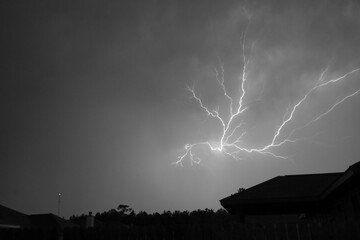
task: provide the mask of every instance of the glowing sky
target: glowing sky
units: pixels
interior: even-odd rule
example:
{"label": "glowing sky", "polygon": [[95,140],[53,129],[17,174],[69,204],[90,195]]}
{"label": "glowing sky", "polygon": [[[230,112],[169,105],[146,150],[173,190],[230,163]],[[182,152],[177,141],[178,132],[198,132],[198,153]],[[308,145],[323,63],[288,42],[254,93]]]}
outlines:
{"label": "glowing sky", "polygon": [[[218,200],[235,192],[241,187],[246,188],[278,175],[305,173],[344,171],[350,164],[359,161],[358,153],[360,136],[360,94],[355,93],[360,89],[360,71],[353,71],[360,67],[360,2],[347,0],[283,1],[114,1],[39,1],[35,4],[25,0],[1,2],[1,49],[2,55],[0,98],[1,121],[0,128],[0,204],[28,213],[56,213],[58,192],[62,194],[61,214],[66,217],[75,214],[108,210],[121,203],[129,205],[137,211],[189,210],[221,207]],[[225,88],[227,95],[234,100],[234,113],[241,97],[245,111],[233,126],[243,123],[232,137],[233,141],[239,138],[238,146],[248,149],[261,149],[271,143],[279,127],[290,115],[295,105],[307,94],[306,98],[279,132],[278,140],[298,139],[269,150],[274,155],[243,151],[236,155],[237,160],[223,152],[211,151],[207,145],[193,147],[194,157],[202,159],[201,164],[192,164],[188,155],[178,165],[174,164],[185,152],[184,145],[205,142],[218,146],[223,132],[219,119],[209,116],[194,96],[198,97],[209,111],[216,111],[225,121],[229,120],[229,99],[224,93]],[[242,85],[245,56],[247,81]],[[328,82],[348,74],[339,81]]]}

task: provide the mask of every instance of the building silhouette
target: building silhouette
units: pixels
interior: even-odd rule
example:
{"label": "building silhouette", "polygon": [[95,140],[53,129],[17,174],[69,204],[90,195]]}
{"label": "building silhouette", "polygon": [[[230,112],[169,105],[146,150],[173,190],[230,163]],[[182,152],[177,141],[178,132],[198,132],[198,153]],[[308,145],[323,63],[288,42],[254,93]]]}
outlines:
{"label": "building silhouette", "polygon": [[350,166],[345,172],[279,176],[232,195],[220,200],[221,205],[230,213],[237,216],[243,223],[276,222],[295,222],[307,220],[327,222],[360,220],[360,161]]}

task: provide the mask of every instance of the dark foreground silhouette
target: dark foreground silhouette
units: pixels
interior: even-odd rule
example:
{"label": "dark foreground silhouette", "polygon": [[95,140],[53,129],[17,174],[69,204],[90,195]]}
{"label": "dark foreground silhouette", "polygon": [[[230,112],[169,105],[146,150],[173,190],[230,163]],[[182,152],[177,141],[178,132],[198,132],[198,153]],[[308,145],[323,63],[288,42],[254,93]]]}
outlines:
{"label": "dark foreground silhouette", "polygon": [[[55,239],[72,240],[93,240],[132,239],[136,240],[163,239],[239,239],[278,240],[282,239],[287,240],[328,239],[360,239],[360,225],[357,221],[325,223],[310,221],[287,223],[245,224],[240,221],[234,216],[229,215],[226,211],[222,209],[215,211],[209,209],[192,211],[165,211],[162,213],[150,213],[143,212],[135,213],[132,209],[125,205],[121,205],[116,209],[112,209],[102,213],[98,213],[94,216],[87,214],[70,217],[69,221],[77,227],[51,228],[31,228],[11,229],[0,228],[0,239],[19,240],[25,239],[30,240],[34,239],[41,240]],[[93,219],[91,227],[89,227],[89,216]]]}

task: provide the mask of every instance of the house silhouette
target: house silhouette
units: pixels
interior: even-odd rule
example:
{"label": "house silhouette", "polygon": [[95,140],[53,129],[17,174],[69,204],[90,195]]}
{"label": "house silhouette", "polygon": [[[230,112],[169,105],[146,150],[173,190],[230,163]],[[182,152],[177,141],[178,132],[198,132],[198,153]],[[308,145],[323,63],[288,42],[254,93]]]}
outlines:
{"label": "house silhouette", "polygon": [[48,214],[36,214],[28,215],[9,208],[4,206],[0,205],[0,228],[12,228],[16,229],[21,228],[44,229],[48,229],[61,230],[67,228],[78,227],[78,225],[50,213]]}
{"label": "house silhouette", "polygon": [[221,205],[230,213],[237,216],[241,222],[245,223],[278,222],[295,222],[307,220],[334,222],[335,221],[360,220],[360,161],[350,167],[344,172],[279,176],[237,193],[220,200]]}
{"label": "house silhouette", "polygon": [[28,215],[22,213],[6,207],[1,205],[0,206],[0,228],[26,228],[31,226],[31,223]]}

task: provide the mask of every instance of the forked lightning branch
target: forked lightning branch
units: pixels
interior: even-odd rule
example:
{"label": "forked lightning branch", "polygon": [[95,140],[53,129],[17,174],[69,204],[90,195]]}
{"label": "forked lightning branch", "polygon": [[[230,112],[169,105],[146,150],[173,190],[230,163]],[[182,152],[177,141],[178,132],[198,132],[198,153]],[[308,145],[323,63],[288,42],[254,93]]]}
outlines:
{"label": "forked lightning branch", "polygon": [[208,107],[197,92],[195,86],[187,86],[187,90],[191,93],[193,100],[198,103],[200,109],[206,113],[210,117],[216,120],[221,126],[221,135],[216,143],[205,140],[200,142],[186,143],[182,154],[174,164],[182,166],[184,161],[188,160],[193,164],[200,164],[202,160],[196,153],[195,148],[202,146],[206,146],[213,151],[218,151],[237,160],[243,158],[244,153],[251,154],[260,154],[277,158],[288,159],[288,156],[281,155],[276,153],[276,149],[287,143],[294,143],[300,139],[294,138],[294,133],[310,125],[319,120],[345,101],[359,93],[360,89],[355,89],[353,92],[338,100],[325,111],[320,113],[313,119],[301,126],[293,129],[287,134],[283,133],[284,128],[293,120],[296,113],[306,100],[310,100],[309,95],[320,89],[334,84],[338,82],[345,81],[351,76],[360,72],[360,68],[356,68],[342,75],[326,81],[326,76],[329,69],[327,68],[319,73],[319,77],[315,79],[313,85],[293,106],[289,106],[281,121],[274,130],[271,141],[267,144],[261,147],[253,147],[245,146],[243,137],[247,134],[247,129],[243,127],[245,123],[243,122],[238,123],[235,119],[247,114],[248,108],[245,103],[244,99],[247,95],[246,82],[252,80],[247,78],[247,70],[249,62],[245,53],[245,33],[242,39],[242,56],[243,64],[242,71],[239,77],[239,89],[240,93],[237,99],[231,97],[225,85],[224,72],[224,65],[221,63],[219,68],[215,70],[217,83],[221,89],[224,97],[228,99],[229,104],[227,110],[230,117],[221,115],[219,109],[213,109]]}

